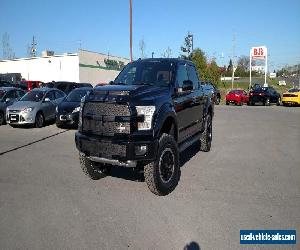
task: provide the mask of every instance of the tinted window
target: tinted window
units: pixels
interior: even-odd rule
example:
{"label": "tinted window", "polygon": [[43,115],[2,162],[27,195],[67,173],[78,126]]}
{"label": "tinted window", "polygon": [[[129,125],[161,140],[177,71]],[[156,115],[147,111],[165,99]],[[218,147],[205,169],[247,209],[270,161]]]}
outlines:
{"label": "tinted window", "polygon": [[33,91],[29,92],[23,96],[20,100],[21,101],[31,101],[38,102],[42,100],[46,92],[42,91]]}
{"label": "tinted window", "polygon": [[57,99],[61,98],[65,96],[64,93],[63,93],[59,91],[55,91],[55,95],[56,99]]}
{"label": "tinted window", "polygon": [[172,79],[173,67],[173,63],[166,61],[167,62],[160,61],[156,61],[146,61],[142,62],[138,61],[127,65],[114,81],[114,83],[118,84],[133,85],[146,85],[167,86],[171,83]]}
{"label": "tinted window", "polygon": [[188,76],[186,66],[183,64],[179,64],[178,66],[176,79],[178,86],[178,87],[182,87],[183,86],[183,82],[186,80],[188,80]]}
{"label": "tinted window", "polygon": [[73,91],[66,97],[66,101],[69,102],[80,102],[83,97],[87,94],[88,90],[78,90],[80,89]]}
{"label": "tinted window", "polygon": [[15,99],[16,97],[16,95],[14,91],[9,91],[6,95],[5,99],[6,98]]}
{"label": "tinted window", "polygon": [[66,91],[68,86],[67,84],[61,83],[62,84],[57,84],[55,87],[60,90],[62,91]]}
{"label": "tinted window", "polygon": [[24,96],[25,92],[18,90],[16,92],[18,98],[22,98],[20,97]]}
{"label": "tinted window", "polygon": [[188,65],[188,68],[189,78],[193,83],[194,89],[200,88],[199,87],[199,83],[198,76],[197,74],[194,66]]}
{"label": "tinted window", "polygon": [[46,94],[45,98],[49,98],[52,102],[52,100],[56,100],[55,99],[54,91],[51,91]]}

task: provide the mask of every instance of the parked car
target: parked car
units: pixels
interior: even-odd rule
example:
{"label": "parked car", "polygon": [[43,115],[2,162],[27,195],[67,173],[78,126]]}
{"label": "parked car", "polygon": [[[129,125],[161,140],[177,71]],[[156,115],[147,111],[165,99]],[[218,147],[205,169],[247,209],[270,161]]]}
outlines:
{"label": "parked car", "polygon": [[203,90],[209,94],[210,94],[213,100],[216,105],[219,105],[221,100],[221,95],[219,89],[210,81],[205,81],[201,83],[203,86]]}
{"label": "parked car", "polygon": [[6,122],[6,111],[7,107],[11,106],[14,102],[18,101],[25,93],[23,90],[12,87],[0,87],[0,125],[5,124]]}
{"label": "parked car", "polygon": [[59,128],[68,126],[69,127],[78,127],[78,122],[80,106],[81,99],[93,88],[90,87],[81,87],[83,88],[78,88],[71,91],[56,108],[56,124]]}
{"label": "parked car", "polygon": [[300,89],[298,88],[293,88],[291,89],[290,89],[286,92],[283,94],[282,99],[282,103],[284,106],[291,105],[300,105]]}
{"label": "parked car", "polygon": [[42,86],[52,88],[56,88],[62,91],[66,94],[68,94],[74,89],[84,87],[93,87],[92,84],[88,83],[77,83],[75,82],[59,81],[56,82],[54,81],[43,84]]}
{"label": "parked car", "polygon": [[23,81],[21,81],[17,83],[16,82],[16,87],[17,87],[25,91],[26,92],[33,90],[31,89],[39,88],[42,83],[41,81],[21,80]]}
{"label": "parked car", "polygon": [[6,117],[7,123],[13,126],[23,125],[28,124],[34,125],[39,128],[44,126],[45,121],[54,120],[55,118],[55,111],[56,107],[63,99],[66,95],[61,91],[57,89],[51,88],[36,88],[31,91],[26,93],[19,101],[7,108]]}
{"label": "parked car", "polygon": [[12,87],[14,86],[10,83],[6,81],[1,80],[0,83],[0,87]]}
{"label": "parked car", "polygon": [[241,89],[234,89],[230,91],[229,91],[227,95],[226,96],[226,105],[232,104],[239,105],[243,105],[244,103],[248,104],[249,100],[249,96],[248,96],[247,92]]}
{"label": "parked car", "polygon": [[254,105],[257,103],[261,103],[264,105],[270,105],[271,103],[275,103],[278,105],[280,105],[281,101],[281,97],[279,93],[272,87],[264,87],[257,85],[249,91],[249,105]]}
{"label": "parked car", "polygon": [[126,65],[113,82],[109,85],[97,87],[90,91],[82,101],[80,110],[78,131],[75,135],[76,146],[79,151],[80,164],[84,173],[92,179],[99,179],[105,176],[111,166],[128,167],[144,172],[145,181],[150,191],[157,195],[167,195],[175,189],[178,183],[180,174],[179,153],[188,147],[194,145],[198,140],[201,150],[206,152],[210,151],[212,140],[212,123],[214,112],[214,104],[211,99],[206,93],[200,83],[195,65],[190,61],[180,59],[152,58],[135,61]]}

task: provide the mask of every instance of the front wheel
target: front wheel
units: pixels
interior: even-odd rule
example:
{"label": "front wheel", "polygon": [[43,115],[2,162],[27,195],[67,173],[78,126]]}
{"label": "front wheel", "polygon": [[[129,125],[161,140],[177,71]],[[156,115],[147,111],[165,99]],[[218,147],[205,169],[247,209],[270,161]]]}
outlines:
{"label": "front wheel", "polygon": [[40,112],[38,113],[37,114],[35,120],[35,126],[36,128],[40,128],[44,126],[44,117],[42,113]]}
{"label": "front wheel", "polygon": [[211,148],[212,136],[212,118],[210,113],[208,113],[205,120],[205,127],[203,133],[201,134],[200,141],[200,150],[205,152],[209,152]]}
{"label": "front wheel", "polygon": [[167,134],[163,134],[159,141],[159,145],[157,157],[155,161],[148,164],[144,167],[144,174],[145,180],[150,191],[155,194],[161,196],[167,195],[173,191],[176,187],[178,183],[180,174],[179,160],[179,156],[177,144],[173,137]]}
{"label": "front wheel", "polygon": [[95,180],[97,180],[106,177],[110,169],[110,168],[104,166],[104,164],[94,162],[88,159],[85,154],[81,153],[79,153],[80,165],[83,171],[90,179]]}

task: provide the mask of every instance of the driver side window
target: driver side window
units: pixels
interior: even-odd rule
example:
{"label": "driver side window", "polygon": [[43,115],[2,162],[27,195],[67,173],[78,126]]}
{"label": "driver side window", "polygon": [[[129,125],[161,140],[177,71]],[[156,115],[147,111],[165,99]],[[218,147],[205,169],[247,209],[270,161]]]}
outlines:
{"label": "driver side window", "polygon": [[188,80],[188,76],[186,66],[185,64],[179,64],[178,67],[176,79],[177,84],[179,88],[182,88],[183,84],[184,81]]}

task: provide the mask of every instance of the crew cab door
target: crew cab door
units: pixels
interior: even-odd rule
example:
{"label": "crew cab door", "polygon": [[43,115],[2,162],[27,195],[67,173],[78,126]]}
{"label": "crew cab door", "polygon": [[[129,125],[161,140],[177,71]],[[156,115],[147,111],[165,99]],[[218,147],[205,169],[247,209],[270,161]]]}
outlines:
{"label": "crew cab door", "polygon": [[190,79],[193,83],[193,91],[191,92],[192,98],[192,106],[191,110],[192,110],[191,114],[190,114],[193,120],[193,124],[194,124],[192,128],[191,133],[194,134],[198,132],[202,129],[203,113],[205,99],[204,98],[204,93],[202,88],[200,85],[200,83],[198,75],[194,65],[190,64],[187,65],[189,81]]}
{"label": "crew cab door", "polygon": [[176,92],[173,100],[174,102],[175,110],[177,114],[179,133],[179,143],[186,139],[190,134],[193,129],[194,121],[195,121],[192,109],[193,107],[193,89],[187,90],[184,89],[184,82],[189,80],[187,70],[187,66],[184,62],[177,64],[176,86],[175,84]]}

